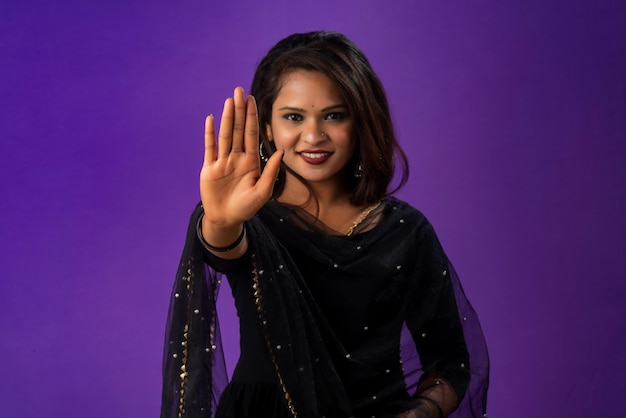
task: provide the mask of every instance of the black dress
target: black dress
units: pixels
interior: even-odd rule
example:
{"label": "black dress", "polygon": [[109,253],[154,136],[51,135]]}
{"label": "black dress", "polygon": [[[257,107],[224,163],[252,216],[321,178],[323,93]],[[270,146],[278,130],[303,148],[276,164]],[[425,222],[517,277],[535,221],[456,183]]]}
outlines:
{"label": "black dress", "polygon": [[[421,213],[402,201],[388,198],[351,236],[336,234],[301,210],[271,201],[246,226],[250,245],[248,253],[238,260],[222,260],[202,250],[201,257],[213,270],[225,273],[231,286],[240,320],[241,356],[231,379],[223,391],[215,391],[215,378],[204,384],[213,390],[213,397],[197,415],[187,414],[194,399],[185,400],[182,415],[179,395],[178,416],[211,416],[219,394],[215,417],[390,417],[411,407],[411,396],[424,376],[435,373],[450,383],[462,401],[456,416],[483,416],[488,375],[488,360],[480,328],[430,224]],[[375,227],[366,221],[380,218]],[[209,371],[215,373],[215,356]]]}

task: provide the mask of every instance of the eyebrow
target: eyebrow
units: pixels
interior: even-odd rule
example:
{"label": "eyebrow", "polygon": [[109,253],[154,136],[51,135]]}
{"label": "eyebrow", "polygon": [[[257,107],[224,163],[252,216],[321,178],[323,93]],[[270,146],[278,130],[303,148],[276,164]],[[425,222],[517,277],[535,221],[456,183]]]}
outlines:
{"label": "eyebrow", "polygon": [[[306,113],[306,109],[289,106],[285,106],[278,109],[280,111],[286,110],[302,112],[302,113]],[[335,104],[337,105],[332,105],[325,108],[320,111],[323,112],[327,112],[327,111],[336,109],[341,108],[347,108],[347,105],[343,104]]]}

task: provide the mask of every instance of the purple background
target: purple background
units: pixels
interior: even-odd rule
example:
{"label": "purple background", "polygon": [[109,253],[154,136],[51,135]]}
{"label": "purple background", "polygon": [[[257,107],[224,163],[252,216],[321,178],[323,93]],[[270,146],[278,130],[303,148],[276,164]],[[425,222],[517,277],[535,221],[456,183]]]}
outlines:
{"label": "purple background", "polygon": [[[239,2],[40,1],[30,0],[0,4],[0,267],[0,415],[6,417],[153,417],[159,415],[161,351],[168,300],[188,217],[198,199],[197,180],[202,158],[202,129],[205,113],[220,113],[222,100],[238,85],[249,86],[255,65],[272,44],[289,33],[324,28],[342,31],[363,48],[387,88],[399,137],[412,163],[411,183],[399,194],[426,213],[432,221],[482,321],[493,364],[488,411],[492,417],[579,417],[624,416],[619,403],[626,388],[626,185],[626,3],[622,1],[463,1],[455,2],[381,1]],[[226,334],[237,325],[223,321]]]}

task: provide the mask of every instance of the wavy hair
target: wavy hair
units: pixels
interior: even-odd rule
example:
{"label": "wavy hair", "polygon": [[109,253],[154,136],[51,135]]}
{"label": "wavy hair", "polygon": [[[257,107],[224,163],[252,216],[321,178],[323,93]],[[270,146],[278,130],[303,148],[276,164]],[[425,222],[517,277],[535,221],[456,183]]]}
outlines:
{"label": "wavy hair", "polygon": [[[352,192],[351,203],[355,205],[373,204],[401,188],[408,179],[408,161],[395,136],[387,99],[381,83],[362,51],[344,35],[330,31],[313,32],[293,34],[278,42],[260,62],[255,73],[251,89],[258,105],[261,145],[266,155],[275,151],[275,145],[269,140],[265,127],[271,123],[272,106],[280,91],[285,75],[298,70],[321,72],[331,79],[338,87],[345,100],[354,123],[357,145],[351,163],[354,169],[346,171],[352,174],[360,162],[362,169],[360,177],[348,176]],[[306,181],[291,170],[283,162],[279,175],[279,180],[274,189],[274,197],[279,196],[283,189],[286,170],[291,172],[311,190]],[[397,162],[401,166],[398,184],[389,191]]]}

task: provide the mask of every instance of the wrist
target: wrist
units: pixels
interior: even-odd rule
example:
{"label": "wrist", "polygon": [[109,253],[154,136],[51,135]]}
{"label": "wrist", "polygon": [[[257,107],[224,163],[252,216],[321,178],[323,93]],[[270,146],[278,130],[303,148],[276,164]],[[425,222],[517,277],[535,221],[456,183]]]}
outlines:
{"label": "wrist", "polygon": [[209,251],[216,253],[223,253],[232,251],[239,247],[245,236],[245,227],[243,223],[232,225],[216,225],[211,223],[201,214],[197,223],[197,236],[204,248]]}
{"label": "wrist", "polygon": [[414,398],[416,403],[416,408],[414,409],[425,416],[423,417],[432,418],[444,418],[444,414],[440,404],[437,401],[430,397],[421,395],[419,395]]}

